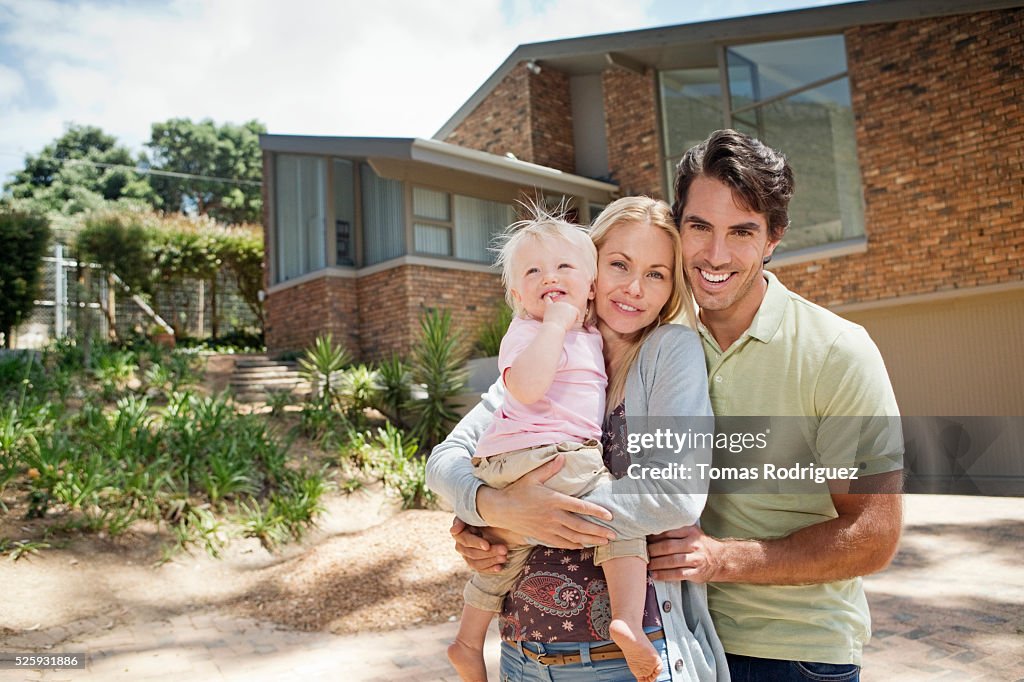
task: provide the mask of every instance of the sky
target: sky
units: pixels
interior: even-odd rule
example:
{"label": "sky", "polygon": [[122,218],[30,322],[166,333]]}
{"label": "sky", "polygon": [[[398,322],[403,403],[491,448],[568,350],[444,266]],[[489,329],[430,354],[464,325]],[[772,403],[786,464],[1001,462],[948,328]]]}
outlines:
{"label": "sky", "polygon": [[832,4],[835,0],[229,0],[0,0],[0,184],[23,166],[26,153],[36,153],[64,132],[67,123],[98,126],[137,153],[143,151],[153,123],[177,117],[239,123],[257,118],[271,133],[344,136],[431,137],[520,44]]}

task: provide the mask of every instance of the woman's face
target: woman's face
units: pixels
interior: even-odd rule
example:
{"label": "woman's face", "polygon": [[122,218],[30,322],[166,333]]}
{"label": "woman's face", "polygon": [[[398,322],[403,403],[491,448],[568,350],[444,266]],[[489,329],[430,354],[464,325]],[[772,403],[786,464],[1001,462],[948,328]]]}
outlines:
{"label": "woman's face", "polygon": [[595,305],[598,318],[608,329],[622,335],[628,335],[642,330],[655,320],[671,295],[673,287],[673,243],[669,235],[645,222],[624,222],[611,228],[598,250],[598,264]]}

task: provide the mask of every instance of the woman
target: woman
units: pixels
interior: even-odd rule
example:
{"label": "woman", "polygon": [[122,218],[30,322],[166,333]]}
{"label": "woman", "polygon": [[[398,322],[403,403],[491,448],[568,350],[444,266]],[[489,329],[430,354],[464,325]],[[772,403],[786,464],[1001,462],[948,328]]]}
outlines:
{"label": "woman", "polygon": [[[595,303],[609,377],[604,442],[605,464],[619,479],[578,500],[538,486],[561,466],[561,459],[541,467],[503,490],[490,489],[474,477],[469,457],[504,393],[499,381],[433,453],[427,464],[427,485],[452,502],[459,518],[472,525],[507,529],[498,541],[511,542],[525,537],[539,544],[506,601],[502,614],[502,680],[633,679],[618,648],[607,641],[610,616],[606,587],[586,545],[602,544],[614,534],[575,514],[584,514],[625,537],[642,537],[697,522],[708,491],[700,477],[680,474],[710,460],[710,451],[657,446],[637,436],[668,428],[677,433],[711,431],[704,356],[697,335],[687,326],[666,324],[684,311],[693,322],[692,298],[682,274],[679,239],[667,204],[644,197],[626,197],[610,204],[597,219],[590,233],[599,252]],[[648,581],[644,625],[663,660],[661,680],[727,680],[724,653],[711,625],[704,586],[687,583],[665,583]],[[501,562],[488,543],[455,524],[453,530],[461,551],[478,571]],[[655,479],[644,475],[656,469],[677,475]]]}

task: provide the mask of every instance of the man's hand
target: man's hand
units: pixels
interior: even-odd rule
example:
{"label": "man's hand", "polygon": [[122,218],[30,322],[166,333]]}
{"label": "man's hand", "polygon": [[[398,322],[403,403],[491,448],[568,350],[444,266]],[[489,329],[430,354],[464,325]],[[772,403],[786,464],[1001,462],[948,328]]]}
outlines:
{"label": "man's hand", "polygon": [[450,532],[455,540],[456,550],[463,558],[467,565],[473,570],[480,573],[495,573],[501,570],[507,556],[507,546],[503,544],[492,543],[483,537],[483,529],[467,525],[460,518],[454,517]]}
{"label": "man's hand", "polygon": [[531,538],[546,546],[569,549],[579,549],[585,546],[602,545],[615,538],[614,532],[577,515],[582,514],[608,521],[612,520],[612,514],[602,507],[555,491],[542,484],[560,470],[564,463],[564,455],[559,455],[500,491],[483,485],[477,493],[477,510],[490,526],[509,530],[518,535]]}
{"label": "man's hand", "polygon": [[650,557],[649,570],[654,580],[685,580],[697,583],[706,583],[714,580],[721,565],[724,543],[705,534],[698,526],[692,525],[669,531],[649,538],[648,548]]}

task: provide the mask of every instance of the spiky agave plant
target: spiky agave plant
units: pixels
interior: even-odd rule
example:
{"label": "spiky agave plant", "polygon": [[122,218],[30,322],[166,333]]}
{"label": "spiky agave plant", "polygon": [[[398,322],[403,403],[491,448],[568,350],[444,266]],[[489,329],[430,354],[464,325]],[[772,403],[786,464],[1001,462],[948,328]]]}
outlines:
{"label": "spiky agave plant", "polygon": [[458,418],[455,411],[459,404],[456,397],[465,389],[467,374],[465,366],[467,354],[462,335],[453,330],[450,311],[429,310],[422,317],[420,323],[420,336],[412,357],[412,380],[419,385],[423,395],[413,399],[410,406],[416,420],[412,429],[423,451],[428,451],[442,439]]}

